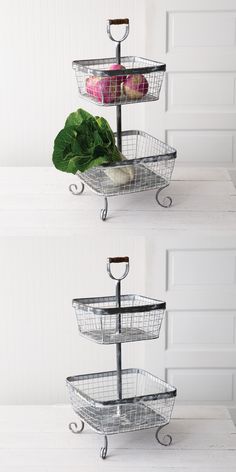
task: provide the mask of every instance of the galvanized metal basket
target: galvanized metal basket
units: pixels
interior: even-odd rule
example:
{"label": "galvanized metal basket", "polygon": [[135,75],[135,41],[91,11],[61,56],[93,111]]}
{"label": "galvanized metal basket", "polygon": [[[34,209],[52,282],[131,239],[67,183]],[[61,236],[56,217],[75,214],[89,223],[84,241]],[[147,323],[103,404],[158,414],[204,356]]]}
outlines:
{"label": "galvanized metal basket", "polygon": [[[105,200],[104,207],[101,211],[101,218],[105,221],[108,211],[108,197],[156,189],[156,197],[157,203],[163,207],[169,207],[172,203],[171,197],[165,196],[162,200],[160,192],[169,185],[175,164],[176,152],[174,148],[144,132],[136,130],[128,130],[121,132],[122,152],[126,159],[117,163],[95,167],[83,173],[77,172],[79,178],[82,186],[79,190],[76,184],[71,184],[69,188],[73,194],[80,194],[84,191],[84,183],[94,192],[99,195],[104,196]],[[118,133],[115,133],[116,138]]]}
{"label": "galvanized metal basket", "polygon": [[110,70],[109,68],[118,61],[116,58],[110,58],[73,61],[72,65],[75,72],[80,96],[90,101],[102,106],[111,106],[153,101],[158,100],[163,80],[165,69],[165,64],[140,57],[132,56],[120,57],[120,64],[125,68],[122,70]]}
{"label": "galvanized metal basket", "polygon": [[[117,163],[96,167],[83,173],[78,172],[80,179],[85,183],[96,193],[105,196],[112,196],[165,187],[169,184],[173,170],[176,156],[175,149],[144,132],[135,130],[122,131],[122,152],[127,160]],[[123,179],[127,179],[126,183],[121,183]]]}
{"label": "galvanized metal basket", "polygon": [[67,378],[67,385],[71,402],[74,410],[79,417],[98,433],[106,435],[139,430],[148,428],[164,426],[169,423],[176,395],[176,389],[164,381],[141,369],[123,369],[121,375],[122,395],[122,399],[119,399],[117,393],[117,371],[113,371],[82,375],[73,376]]}
{"label": "galvanized metal basket", "polygon": [[[121,295],[120,302],[120,308],[117,307],[117,298],[112,296],[106,297],[76,299],[72,301],[75,309],[78,327],[80,334],[100,344],[109,344],[139,341],[158,338],[164,314],[166,303],[142,296],[133,295]],[[117,315],[120,315],[120,330],[117,329]]]}

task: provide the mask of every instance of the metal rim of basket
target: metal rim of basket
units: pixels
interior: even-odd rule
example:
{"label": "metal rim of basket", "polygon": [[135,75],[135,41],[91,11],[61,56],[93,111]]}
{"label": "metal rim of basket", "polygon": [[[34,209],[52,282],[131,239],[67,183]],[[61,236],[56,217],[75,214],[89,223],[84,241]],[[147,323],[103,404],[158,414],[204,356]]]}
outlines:
{"label": "metal rim of basket", "polygon": [[116,301],[116,296],[99,297],[85,298],[81,298],[73,299],[72,304],[73,308],[82,309],[88,313],[99,315],[109,315],[126,313],[147,312],[157,310],[166,309],[166,303],[160,300],[157,300],[135,294],[127,294],[122,296],[123,301],[131,299],[129,297],[138,297],[144,300],[150,300],[156,303],[144,305],[135,306],[131,306],[108,308],[110,307],[104,308],[92,307],[87,304],[90,303],[95,303],[103,301],[106,302],[111,302]]}
{"label": "metal rim of basket", "polygon": [[113,406],[123,404],[133,403],[137,403],[141,401],[150,401],[160,399],[167,399],[171,398],[176,397],[177,393],[177,389],[173,386],[165,382],[161,379],[151,374],[143,369],[135,368],[128,369],[122,369],[122,375],[131,373],[136,374],[141,374],[154,380],[155,381],[159,381],[171,390],[165,392],[161,392],[154,394],[140,395],[138,396],[115,400],[109,400],[103,401],[95,400],[91,397],[77,388],[71,383],[72,381],[85,380],[102,377],[112,377],[117,375],[117,371],[112,371],[102,372],[90,374],[85,374],[67,377],[66,382],[74,391],[91,405],[99,407]]}
{"label": "metal rim of basket", "polygon": [[[88,65],[108,63],[108,64],[114,62],[114,57],[110,58],[99,59],[81,60],[76,60],[72,62],[72,67],[74,70],[83,72],[87,74],[90,74],[98,76],[109,76],[111,77],[120,76],[121,74],[120,70],[99,69],[88,67]],[[151,66],[139,67],[135,68],[125,69],[125,74],[130,75],[143,74],[147,74],[157,72],[161,72],[161,71],[165,72],[166,68],[166,64],[160,62],[154,61],[149,60],[139,56],[124,56],[120,58],[123,62],[132,60],[149,62]]]}
{"label": "metal rim of basket", "polygon": [[[142,158],[129,159],[119,162],[115,162],[111,164],[104,164],[100,167],[109,167],[126,166],[132,164],[138,164],[154,162],[161,161],[165,161],[173,159],[176,159],[177,155],[177,151],[172,147],[168,145],[162,141],[155,138],[149,134],[145,132],[137,130],[127,130],[122,132],[122,137],[129,136],[141,136],[145,138],[150,138],[151,140],[155,140],[155,142],[165,146],[167,150],[164,154],[160,154],[151,156],[141,157]],[[118,133],[114,132],[114,136],[116,137]]]}
{"label": "metal rim of basket", "polygon": [[[145,138],[149,138],[160,144],[165,146],[167,150],[164,154],[160,154],[138,158],[133,159],[129,159],[113,163],[103,164],[99,167],[103,168],[118,167],[128,166],[132,164],[142,164],[155,162],[160,161],[165,161],[173,159],[176,159],[177,155],[177,151],[172,147],[168,145],[162,141],[155,138],[149,134],[145,132],[137,130],[127,130],[122,132],[122,137],[129,136],[141,136]],[[114,132],[115,137],[118,135]],[[81,175],[81,173],[78,174]]]}

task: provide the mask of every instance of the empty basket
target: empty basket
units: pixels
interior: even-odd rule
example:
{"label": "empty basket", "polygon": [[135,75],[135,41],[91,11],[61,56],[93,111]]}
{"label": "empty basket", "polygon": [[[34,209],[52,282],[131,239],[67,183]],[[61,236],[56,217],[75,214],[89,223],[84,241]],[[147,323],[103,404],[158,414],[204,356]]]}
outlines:
{"label": "empty basket", "polygon": [[107,344],[145,340],[157,338],[158,339],[166,304],[163,302],[142,296],[133,295],[121,295],[121,307],[117,309],[116,297],[112,296],[104,297],[77,299],[73,300],[73,306],[75,309],[79,331],[84,336],[98,343]]}
{"label": "empty basket", "polygon": [[67,378],[67,383],[70,399],[74,410],[79,416],[84,421],[95,431],[102,434],[112,434],[139,430],[168,424],[170,420],[176,394],[176,389],[162,380],[141,369],[125,369],[121,371],[122,391],[122,399],[118,399],[117,388],[117,371],[106,372],[74,376]]}

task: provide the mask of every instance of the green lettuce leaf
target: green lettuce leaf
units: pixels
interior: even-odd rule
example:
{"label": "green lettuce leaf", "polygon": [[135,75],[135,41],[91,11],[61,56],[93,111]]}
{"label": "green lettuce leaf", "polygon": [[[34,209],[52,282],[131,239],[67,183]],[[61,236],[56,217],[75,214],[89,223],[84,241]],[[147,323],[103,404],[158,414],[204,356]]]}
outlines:
{"label": "green lettuce leaf", "polygon": [[66,120],[64,128],[60,131],[55,139],[52,159],[56,168],[62,171],[75,174],[78,171],[83,172],[94,167],[107,163],[121,160],[121,155],[115,144],[115,139],[114,134],[111,129],[108,122],[102,117],[94,117],[83,109],[78,109],[77,111],[70,114]]}

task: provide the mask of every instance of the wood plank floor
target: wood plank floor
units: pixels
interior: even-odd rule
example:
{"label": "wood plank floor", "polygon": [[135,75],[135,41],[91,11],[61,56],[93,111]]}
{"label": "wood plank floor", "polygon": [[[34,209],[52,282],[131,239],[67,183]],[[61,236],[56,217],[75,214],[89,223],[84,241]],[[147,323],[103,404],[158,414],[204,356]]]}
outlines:
{"label": "wood plank floor", "polygon": [[[163,191],[163,196],[170,195],[173,200],[173,205],[167,209],[157,205],[154,190],[119,196],[109,199],[109,210],[108,214],[109,230],[115,232],[119,229],[143,232],[151,229],[162,230],[185,230],[236,231],[236,187],[231,175],[225,168],[189,167],[176,164],[170,186]],[[73,196],[67,187],[72,183],[80,184],[77,176],[61,172],[52,167],[22,168],[14,168],[1,167],[0,172],[0,212],[1,218],[0,235],[26,235],[30,234],[45,235],[70,235],[78,232],[91,230],[94,232],[107,230],[99,216],[100,210],[104,203],[103,197],[94,194],[87,187],[82,196]]]}
{"label": "wood plank floor", "polygon": [[73,435],[68,429],[68,423],[77,419],[69,406],[0,406],[0,472],[77,472],[81,471],[92,472],[108,470],[112,472],[119,472],[126,470],[169,472],[211,472],[215,471],[230,472],[236,471],[236,429],[227,409],[223,407],[189,406],[176,406],[171,423],[164,429],[173,436],[173,444],[169,447],[160,446],[155,440],[154,429],[133,433],[110,436],[109,441],[108,458],[103,462],[99,456],[99,451],[103,441],[102,437],[91,432],[87,426],[81,435]]}

